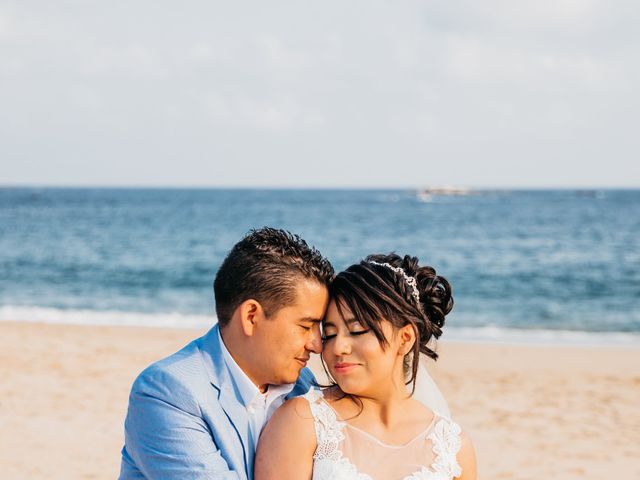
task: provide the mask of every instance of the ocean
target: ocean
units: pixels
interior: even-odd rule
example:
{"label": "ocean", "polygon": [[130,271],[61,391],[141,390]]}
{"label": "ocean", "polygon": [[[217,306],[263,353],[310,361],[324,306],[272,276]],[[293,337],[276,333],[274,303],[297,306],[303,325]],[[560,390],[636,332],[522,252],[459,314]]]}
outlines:
{"label": "ocean", "polygon": [[510,190],[479,191],[464,195],[420,195],[414,190],[288,190],[186,189],[0,188],[0,319],[91,324],[203,327],[215,321],[212,280],[227,251],[250,229],[267,225],[288,229],[315,245],[340,270],[370,254],[392,252],[419,256],[421,263],[433,265],[453,285],[455,308],[447,318],[444,338],[517,342],[640,345],[640,190]]}

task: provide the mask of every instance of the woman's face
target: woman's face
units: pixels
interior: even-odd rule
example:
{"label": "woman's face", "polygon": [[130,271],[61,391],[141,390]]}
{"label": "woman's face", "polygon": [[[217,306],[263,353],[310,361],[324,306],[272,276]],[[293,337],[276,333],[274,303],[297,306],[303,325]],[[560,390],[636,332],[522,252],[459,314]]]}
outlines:
{"label": "woman's face", "polygon": [[335,300],[331,300],[323,323],[323,348],[322,357],[331,375],[340,387],[342,391],[349,394],[372,397],[384,396],[393,388],[404,388],[403,375],[403,358],[407,350],[406,335],[401,334],[405,328],[395,332],[390,322],[382,321],[382,329],[389,344],[383,349],[373,331],[369,330],[358,321],[349,310],[343,307],[344,319],[340,314],[336,306]]}

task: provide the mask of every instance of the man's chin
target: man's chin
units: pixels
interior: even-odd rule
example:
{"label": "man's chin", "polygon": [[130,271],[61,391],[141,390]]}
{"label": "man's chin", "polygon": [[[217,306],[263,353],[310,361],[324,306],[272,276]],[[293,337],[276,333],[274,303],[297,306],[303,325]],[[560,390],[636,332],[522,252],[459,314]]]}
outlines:
{"label": "man's chin", "polygon": [[287,373],[283,378],[281,383],[284,384],[289,384],[296,383],[300,375],[302,368],[303,367],[301,367]]}

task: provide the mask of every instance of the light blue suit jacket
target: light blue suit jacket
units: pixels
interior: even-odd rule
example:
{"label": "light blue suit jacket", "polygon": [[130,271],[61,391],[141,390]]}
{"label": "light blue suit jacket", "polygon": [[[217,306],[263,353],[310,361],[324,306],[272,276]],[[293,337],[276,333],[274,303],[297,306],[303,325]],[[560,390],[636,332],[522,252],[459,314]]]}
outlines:
{"label": "light blue suit jacket", "polygon": [[[140,374],[132,386],[125,426],[125,445],[122,451],[120,480],[147,479],[252,480],[255,451],[250,441],[248,416],[223,360],[217,325],[204,336],[193,341],[178,352],[151,365]],[[305,367],[288,398],[306,393],[315,381],[312,373]]]}

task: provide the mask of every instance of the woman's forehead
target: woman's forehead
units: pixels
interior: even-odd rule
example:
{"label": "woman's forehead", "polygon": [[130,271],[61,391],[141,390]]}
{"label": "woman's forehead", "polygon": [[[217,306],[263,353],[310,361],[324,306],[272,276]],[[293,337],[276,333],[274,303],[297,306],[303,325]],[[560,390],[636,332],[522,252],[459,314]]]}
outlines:
{"label": "woman's forehead", "polygon": [[366,326],[366,323],[361,319],[355,316],[349,308],[342,301],[338,307],[333,299],[323,320],[323,325],[334,325],[337,323],[344,323],[347,327],[351,327],[353,325]]}
{"label": "woman's forehead", "polygon": [[[336,321],[340,321],[346,323],[356,321],[355,317],[348,306],[342,300],[336,300],[334,297],[330,302],[325,316],[322,323],[335,323]],[[341,303],[338,305],[338,301]]]}

